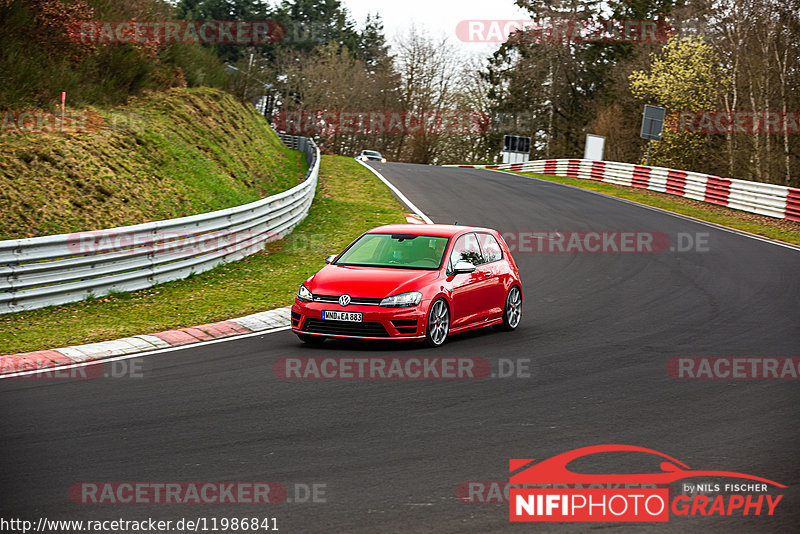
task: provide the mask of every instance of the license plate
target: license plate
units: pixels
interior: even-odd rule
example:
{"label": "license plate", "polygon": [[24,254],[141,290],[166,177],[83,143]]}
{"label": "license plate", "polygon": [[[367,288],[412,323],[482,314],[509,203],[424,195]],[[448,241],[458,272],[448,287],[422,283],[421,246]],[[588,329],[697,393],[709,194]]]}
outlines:
{"label": "license plate", "polygon": [[362,313],[360,312],[327,311],[322,311],[322,320],[346,321],[357,322],[362,322]]}

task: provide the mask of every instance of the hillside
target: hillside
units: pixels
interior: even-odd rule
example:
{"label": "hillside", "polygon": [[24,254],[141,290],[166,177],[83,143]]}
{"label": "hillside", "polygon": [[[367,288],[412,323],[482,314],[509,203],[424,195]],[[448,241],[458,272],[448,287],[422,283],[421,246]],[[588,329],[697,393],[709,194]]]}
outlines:
{"label": "hillside", "polygon": [[10,128],[4,128],[0,138],[0,239],[6,239],[100,229],[201,213],[238,205],[287,189],[303,178],[307,167],[302,153],[286,149],[264,119],[251,107],[240,104],[229,94],[206,88],[189,89],[177,88],[132,99],[123,107],[100,109],[68,110],[68,114],[86,113],[89,119],[84,127],[64,132],[45,132],[9,133]]}

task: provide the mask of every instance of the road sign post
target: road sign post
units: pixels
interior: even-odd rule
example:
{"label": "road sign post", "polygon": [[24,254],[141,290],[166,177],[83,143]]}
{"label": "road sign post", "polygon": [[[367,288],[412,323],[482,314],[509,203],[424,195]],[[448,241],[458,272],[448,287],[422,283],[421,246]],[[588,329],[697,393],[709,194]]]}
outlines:
{"label": "road sign post", "polygon": [[66,92],[62,91],[61,106],[61,119],[59,129],[61,131],[63,131],[64,118],[65,114],[65,108]]}
{"label": "road sign post", "polygon": [[524,163],[529,161],[531,138],[529,137],[506,135],[504,137],[502,156],[502,163]]}
{"label": "road sign post", "polygon": [[645,105],[644,108],[640,137],[648,139],[648,145],[646,161],[646,165],[649,165],[651,145],[653,140],[661,141],[662,137],[663,124],[665,119],[666,112],[665,108],[649,105]]}
{"label": "road sign post", "polygon": [[593,134],[586,134],[585,148],[584,155],[584,159],[602,161],[603,161],[605,137]]}

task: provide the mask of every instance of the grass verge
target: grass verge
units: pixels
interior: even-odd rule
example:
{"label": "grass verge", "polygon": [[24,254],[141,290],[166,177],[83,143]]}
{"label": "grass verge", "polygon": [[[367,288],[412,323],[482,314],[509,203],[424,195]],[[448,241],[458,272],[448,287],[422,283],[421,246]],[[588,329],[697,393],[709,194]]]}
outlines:
{"label": "grass verge", "polygon": [[405,222],[402,207],[393,195],[374,175],[351,158],[323,155],[316,197],[308,216],[286,239],[269,244],[265,250],[241,260],[186,279],[135,292],[118,294],[72,304],[0,316],[0,355],[95,342],[132,335],[198,325],[244,315],[290,304],[300,282],[324,265],[324,256],[339,251],[362,232],[381,224]]}
{"label": "grass verge", "polygon": [[716,224],[740,230],[783,242],[800,245],[800,223],[758,215],[664,193],[660,193],[638,188],[633,188],[575,178],[547,175],[535,173],[516,172],[514,174],[528,176],[598,192],[666,210]]}

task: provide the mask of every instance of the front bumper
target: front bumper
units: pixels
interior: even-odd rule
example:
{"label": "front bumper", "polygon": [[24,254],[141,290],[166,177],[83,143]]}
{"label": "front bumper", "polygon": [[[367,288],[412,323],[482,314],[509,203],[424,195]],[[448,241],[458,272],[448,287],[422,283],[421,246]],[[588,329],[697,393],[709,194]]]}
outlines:
{"label": "front bumper", "polygon": [[[291,309],[291,328],[293,333],[335,338],[358,339],[417,340],[425,338],[427,301],[423,301],[415,307],[391,308],[377,306],[353,305],[342,307],[338,303],[316,302],[304,302],[296,300]],[[322,320],[322,310],[357,312],[362,313],[362,323],[355,322]]]}

